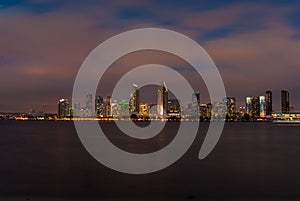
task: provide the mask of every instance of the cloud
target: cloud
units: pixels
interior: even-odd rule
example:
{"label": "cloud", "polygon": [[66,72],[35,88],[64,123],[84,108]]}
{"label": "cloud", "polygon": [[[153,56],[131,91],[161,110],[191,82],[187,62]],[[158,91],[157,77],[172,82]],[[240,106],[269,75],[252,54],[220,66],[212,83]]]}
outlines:
{"label": "cloud", "polygon": [[[75,1],[71,4],[60,1],[53,2],[58,6],[44,12],[33,12],[38,8],[38,4],[48,4],[49,0],[31,0],[30,7],[22,5],[14,5],[7,8],[2,8],[0,12],[0,58],[5,58],[5,62],[0,62],[0,79],[3,84],[0,87],[0,91],[2,95],[0,102],[0,110],[24,110],[39,104],[37,97],[43,97],[43,102],[47,102],[50,111],[56,111],[56,98],[69,97],[72,91],[72,86],[77,72],[84,59],[95,47],[108,38],[121,32],[135,28],[152,27],[168,28],[185,34],[200,43],[208,52],[219,68],[228,92],[240,100],[239,104],[243,104],[243,97],[247,95],[263,93],[266,88],[278,90],[282,87],[296,91],[300,89],[294,86],[300,86],[297,76],[300,72],[298,54],[300,50],[299,38],[295,37],[300,33],[297,28],[291,24],[287,16],[299,8],[292,5],[280,5],[265,3],[241,2],[221,5],[217,7],[203,8],[189,4],[185,6],[169,3],[160,4],[154,1],[136,1],[132,0],[120,1]],[[157,55],[156,62],[164,62],[177,68],[179,67],[186,68],[185,65],[176,60],[164,55]],[[138,63],[144,63],[148,59],[140,55],[135,61],[123,59],[119,65],[129,66]],[[12,103],[20,94],[24,95],[24,100],[21,105],[16,101]],[[196,81],[192,81],[196,85],[203,84]],[[192,76],[189,72],[185,72],[187,76]],[[202,91],[206,87],[201,87]]]}

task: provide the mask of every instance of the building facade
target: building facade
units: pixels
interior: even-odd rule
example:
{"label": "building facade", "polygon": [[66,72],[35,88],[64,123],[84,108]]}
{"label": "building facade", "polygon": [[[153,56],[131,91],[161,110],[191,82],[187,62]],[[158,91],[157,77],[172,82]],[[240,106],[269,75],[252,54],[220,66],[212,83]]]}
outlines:
{"label": "building facade", "polygon": [[132,114],[139,114],[140,104],[140,93],[138,89],[138,86],[135,84],[133,84],[133,90],[130,96],[129,107],[129,113]]}
{"label": "building facade", "polygon": [[96,111],[95,109],[96,117],[101,118],[105,118],[112,117],[112,100],[110,96],[108,96],[105,98],[104,98],[101,96],[97,96],[95,101],[95,105]]}
{"label": "building facade", "polygon": [[200,115],[200,93],[197,91],[195,91],[192,95],[192,101],[191,110],[191,114],[193,118],[197,118],[198,119]]}
{"label": "building facade", "polygon": [[266,96],[266,116],[271,116],[273,111],[273,101],[272,92],[269,90],[267,90],[266,93],[265,98]]}
{"label": "building facade", "polygon": [[67,118],[71,116],[70,104],[68,100],[69,99],[60,99],[58,103],[58,118]]}
{"label": "building facade", "polygon": [[259,100],[260,114],[261,119],[262,118],[266,117],[266,97],[264,96],[259,96]]}
{"label": "building facade", "polygon": [[289,92],[286,90],[282,90],[281,93],[281,109],[282,113],[289,113],[290,107]]}
{"label": "building facade", "polygon": [[168,109],[167,114],[169,117],[180,117],[181,115],[181,110],[179,101],[176,99],[170,99],[168,102],[168,107],[167,105]]}
{"label": "building facade", "polygon": [[162,85],[157,91],[157,103],[158,107],[157,108],[158,110],[158,114],[161,116],[165,116],[167,115],[168,107],[168,89],[165,82],[164,81]]}
{"label": "building facade", "polygon": [[251,111],[250,115],[251,114],[250,116],[255,119],[256,119],[260,117],[260,110],[259,97],[253,97],[251,100]]}
{"label": "building facade", "polygon": [[227,97],[226,100],[227,111],[226,112],[228,121],[229,120],[234,120],[236,116],[236,99],[233,97]]}

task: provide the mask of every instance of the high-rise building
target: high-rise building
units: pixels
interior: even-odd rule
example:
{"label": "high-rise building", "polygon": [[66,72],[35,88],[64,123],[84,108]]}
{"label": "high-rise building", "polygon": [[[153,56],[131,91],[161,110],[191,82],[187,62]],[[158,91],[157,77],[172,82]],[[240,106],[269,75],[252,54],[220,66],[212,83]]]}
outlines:
{"label": "high-rise building", "polygon": [[212,105],[213,104],[209,103],[207,105],[207,117],[210,118],[211,118],[212,114]]}
{"label": "high-rise building", "polygon": [[102,96],[98,96],[96,97],[95,106],[96,110],[95,111],[97,117],[103,118],[112,117],[112,100],[110,96],[107,96],[107,98],[103,98]]}
{"label": "high-rise building", "polygon": [[160,88],[158,88],[157,93],[157,111],[158,115],[162,116],[163,114],[163,103],[162,96],[162,92]]}
{"label": "high-rise building", "polygon": [[282,113],[289,113],[290,108],[289,93],[287,90],[282,90],[281,93],[281,107]]}
{"label": "high-rise building", "polygon": [[58,117],[61,118],[66,118],[71,116],[70,111],[70,105],[68,99],[61,99],[60,101],[59,99],[58,106]]}
{"label": "high-rise building", "polygon": [[266,118],[266,97],[264,96],[259,96],[259,101],[260,113],[260,117],[264,118],[265,116]]}
{"label": "high-rise building", "polygon": [[119,118],[121,113],[121,108],[117,101],[118,100],[114,100],[112,103],[112,117],[116,117]]}
{"label": "high-rise building", "polygon": [[149,107],[147,103],[143,103],[139,105],[139,114],[142,116],[149,116]]}
{"label": "high-rise building", "polygon": [[233,120],[236,116],[236,99],[232,97],[227,97],[226,99],[227,113],[226,111],[227,115],[227,116],[229,120]]}
{"label": "high-rise building", "polygon": [[222,102],[214,102],[212,106],[212,117],[219,119],[221,118],[223,119],[226,115],[227,108],[226,107],[226,101],[223,100]]}
{"label": "high-rise building", "polygon": [[85,110],[86,110],[85,112],[87,117],[92,117],[93,115],[93,102],[92,98],[93,100],[93,95],[91,94],[87,94],[86,97],[86,106]]}
{"label": "high-rise building", "polygon": [[272,98],[273,100],[272,96],[272,92],[269,90],[266,91],[266,97],[265,95],[266,99],[266,114],[267,116],[271,116],[273,111],[273,107],[272,104],[273,106]]}
{"label": "high-rise building", "polygon": [[165,82],[163,82],[162,89],[162,93],[163,107],[164,115],[167,115],[168,107],[168,89]]}
{"label": "high-rise building", "polygon": [[251,115],[252,107],[252,97],[246,97],[246,113],[250,115]]}
{"label": "high-rise building", "polygon": [[200,114],[200,95],[198,91],[195,91],[192,95],[192,99],[191,112],[192,117],[197,118],[199,118]]}
{"label": "high-rise building", "polygon": [[125,118],[129,117],[129,104],[127,100],[123,99],[123,100],[119,102],[120,108],[120,117]]}
{"label": "high-rise building", "polygon": [[95,102],[95,109],[96,117],[104,117],[104,100],[102,96],[97,96]]}
{"label": "high-rise building", "polygon": [[105,105],[105,117],[112,117],[112,100],[110,96],[108,96],[104,99]]}
{"label": "high-rise building", "polygon": [[80,103],[78,103],[76,104],[75,102],[74,107],[73,113],[74,117],[80,117],[81,115],[81,108]]}
{"label": "high-rise building", "polygon": [[167,105],[168,109],[168,116],[171,116],[180,117],[181,110],[179,101],[176,99],[170,99],[168,102],[168,107]]}
{"label": "high-rise building", "polygon": [[199,110],[200,116],[201,117],[203,118],[208,117],[208,108],[207,104],[200,104]]}
{"label": "high-rise building", "polygon": [[260,110],[259,97],[253,97],[251,100],[251,117],[254,118],[259,118],[260,116]]}
{"label": "high-rise building", "polygon": [[168,89],[165,82],[163,82],[162,86],[157,91],[157,96],[158,114],[161,116],[165,116],[167,115],[168,107]]}
{"label": "high-rise building", "polygon": [[129,107],[129,113],[132,114],[138,114],[139,112],[140,106],[139,108],[140,102],[140,93],[138,89],[138,86],[135,84],[133,84],[133,91],[130,96]]}

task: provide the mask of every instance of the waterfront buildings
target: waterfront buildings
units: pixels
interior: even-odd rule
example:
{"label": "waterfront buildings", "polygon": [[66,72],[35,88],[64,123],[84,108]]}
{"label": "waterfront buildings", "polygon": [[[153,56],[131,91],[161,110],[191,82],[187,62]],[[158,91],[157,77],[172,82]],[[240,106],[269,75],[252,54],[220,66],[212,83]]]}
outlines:
{"label": "waterfront buildings", "polygon": [[179,118],[181,115],[181,110],[179,101],[176,99],[169,99],[168,102],[168,109],[167,113],[168,117],[175,117]]}
{"label": "waterfront buildings", "polygon": [[157,96],[158,114],[161,116],[165,116],[167,115],[168,107],[168,89],[165,82],[163,82],[161,87],[157,90]]}
{"label": "waterfront buildings", "polygon": [[101,96],[97,96],[95,101],[95,105],[96,111],[95,109],[96,117],[105,118],[112,117],[112,100],[110,96],[108,96],[105,98],[104,98]]}
{"label": "waterfront buildings", "polygon": [[92,117],[94,113],[92,112],[94,111],[93,108],[93,95],[91,94],[87,94],[86,96],[86,100],[85,115],[87,117]]}
{"label": "waterfront buildings", "polygon": [[282,90],[281,93],[281,109],[282,113],[289,113],[290,109],[290,106],[289,93],[287,90]]}
{"label": "waterfront buildings", "polygon": [[70,104],[68,100],[69,99],[60,99],[58,103],[58,118],[66,118],[71,117],[71,113]]}
{"label": "waterfront buildings", "polygon": [[259,110],[260,114],[261,119],[262,118],[266,117],[266,97],[264,96],[259,96],[259,102],[260,112]]}
{"label": "waterfront buildings", "polygon": [[139,114],[140,104],[140,93],[138,89],[138,86],[135,84],[133,84],[133,90],[130,96],[129,107],[129,113],[132,114]]}
{"label": "waterfront buildings", "polygon": [[197,91],[195,91],[192,95],[191,113],[193,114],[191,114],[193,118],[199,118],[200,114],[200,93]]}
{"label": "waterfront buildings", "polygon": [[267,90],[266,93],[265,98],[266,96],[266,116],[271,116],[273,111],[273,101],[272,92],[269,90]]}
{"label": "waterfront buildings", "polygon": [[226,100],[227,112],[226,110],[227,114],[226,112],[227,116],[226,115],[227,119],[228,120],[234,120],[236,117],[236,99],[233,97],[227,97]]}
{"label": "waterfront buildings", "polygon": [[259,101],[259,97],[252,97],[251,102],[251,111],[250,116],[255,119],[259,118],[260,116],[260,110]]}

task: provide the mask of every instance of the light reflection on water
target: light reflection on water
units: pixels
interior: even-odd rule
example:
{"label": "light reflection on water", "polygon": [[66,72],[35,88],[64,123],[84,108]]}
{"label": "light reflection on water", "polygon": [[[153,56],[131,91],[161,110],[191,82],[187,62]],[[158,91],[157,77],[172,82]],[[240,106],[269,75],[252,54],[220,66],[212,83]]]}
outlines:
{"label": "light reflection on water", "polygon": [[[300,198],[299,188],[300,184],[300,130],[299,125],[277,125],[270,123],[226,123],[224,132],[214,151],[205,160],[198,160],[198,154],[207,128],[209,123],[200,123],[200,130],[198,136],[189,151],[178,161],[170,167],[161,171],[146,175],[129,175],[113,171],[101,165],[90,156],[82,145],[77,135],[72,122],[30,122],[0,121],[0,157],[1,161],[0,168],[0,197],[7,196],[14,196],[23,198],[30,197],[57,197],[64,198],[82,196],[88,200],[95,197],[102,199],[117,199],[142,200],[146,199],[163,200],[176,200],[214,198],[244,198],[276,198],[280,199],[295,198]],[[176,123],[170,123],[160,136],[149,141],[141,141],[129,138],[116,130],[111,122],[102,124],[103,128],[110,131],[108,135],[112,142],[125,149],[139,153],[147,152],[159,149],[169,143],[173,137],[172,133],[176,133]]]}

